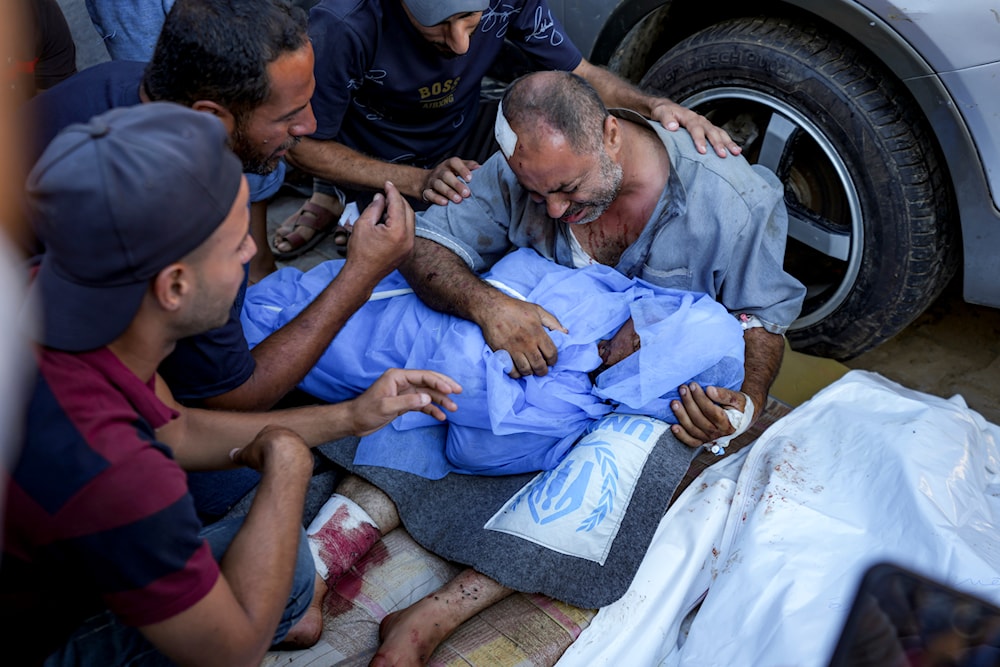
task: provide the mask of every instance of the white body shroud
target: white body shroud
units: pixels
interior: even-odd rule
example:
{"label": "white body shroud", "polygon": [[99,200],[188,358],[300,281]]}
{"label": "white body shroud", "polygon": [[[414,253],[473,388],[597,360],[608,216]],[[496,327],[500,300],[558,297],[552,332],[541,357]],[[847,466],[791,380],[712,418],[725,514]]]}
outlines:
{"label": "white body shroud", "polygon": [[[878,560],[890,560],[975,595],[1000,603],[1000,429],[967,407],[960,396],[948,400],[913,391],[866,371],[852,371],[769,428],[750,448],[706,470],[668,511],[627,595],[602,610],[558,662],[558,667],[630,665],[686,665],[823,666],[829,660],[864,570]],[[704,599],[685,633],[680,630],[683,619]]]}

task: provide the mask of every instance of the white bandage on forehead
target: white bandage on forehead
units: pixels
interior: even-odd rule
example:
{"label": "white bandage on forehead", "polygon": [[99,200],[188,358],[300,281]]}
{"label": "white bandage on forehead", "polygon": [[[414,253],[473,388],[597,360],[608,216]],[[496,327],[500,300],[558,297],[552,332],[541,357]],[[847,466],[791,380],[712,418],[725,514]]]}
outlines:
{"label": "white bandage on forehead", "polygon": [[506,119],[501,102],[498,106],[497,114],[494,131],[495,138],[505,158],[509,160],[515,150],[518,138]]}

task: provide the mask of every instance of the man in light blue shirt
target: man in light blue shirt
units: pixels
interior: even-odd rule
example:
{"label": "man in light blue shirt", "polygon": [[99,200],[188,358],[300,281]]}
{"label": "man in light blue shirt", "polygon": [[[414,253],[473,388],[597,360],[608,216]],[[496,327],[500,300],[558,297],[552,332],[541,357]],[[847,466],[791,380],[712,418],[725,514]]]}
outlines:
{"label": "man in light blue shirt", "polygon": [[103,40],[110,57],[114,60],[122,60],[148,62],[151,58],[161,28],[174,0],[147,0],[125,3],[118,0],[86,0],[86,6],[95,28]]}
{"label": "man in light blue shirt", "polygon": [[[416,293],[431,307],[478,323],[490,348],[510,352],[514,376],[544,375],[557,360],[557,349],[548,331],[566,331],[562,323],[544,308],[508,297],[477,276],[514,247],[528,247],[566,267],[599,263],[658,285],[706,292],[722,303],[744,327],[745,377],[740,391],[691,384],[680,386],[681,398],[670,403],[679,423],[671,427],[677,439],[692,447],[709,442],[721,443],[752,425],[755,405],[762,409],[782,358],[785,331],[799,313],[806,289],[782,269],[787,222],[781,185],[773,175],[735,155],[724,159],[697,153],[687,136],[677,138],[632,112],[609,113],[592,87],[579,77],[563,72],[540,72],[517,80],[506,92],[497,117],[496,138],[501,150],[478,169],[469,186],[472,195],[461,203],[432,207],[417,217],[415,248],[401,270]],[[431,595],[385,618],[381,625],[382,644],[372,664],[399,664],[417,652],[427,655],[465,620],[509,594],[512,590],[469,568]]]}
{"label": "man in light blue shirt", "polygon": [[545,374],[557,357],[548,331],[562,327],[551,314],[505,297],[475,277],[514,247],[530,247],[558,264],[580,267],[594,262],[612,266],[623,274],[666,287],[704,292],[721,302],[747,329],[746,377],[741,393],[690,386],[673,405],[679,421],[673,433],[690,446],[724,437],[734,430],[723,408],[745,411],[748,397],[760,411],[779,367],[784,345],[783,334],[798,315],[805,288],[782,268],[787,222],[781,185],[773,174],[735,155],[724,160],[697,152],[689,139],[625,110],[609,113],[588,83],[567,73],[545,72],[522,78],[507,90],[498,119],[499,151],[476,172],[471,197],[457,206],[433,207],[418,216],[414,252],[402,270],[418,294],[431,306],[479,323],[491,348],[510,351],[518,375]]}

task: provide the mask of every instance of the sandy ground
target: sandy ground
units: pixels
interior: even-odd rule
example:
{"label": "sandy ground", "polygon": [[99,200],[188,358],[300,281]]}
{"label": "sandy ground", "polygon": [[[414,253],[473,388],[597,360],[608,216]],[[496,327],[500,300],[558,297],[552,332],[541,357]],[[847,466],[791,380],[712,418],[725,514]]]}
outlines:
{"label": "sandy ground", "polygon": [[893,339],[847,363],[847,367],[872,370],[911,388],[945,397],[960,393],[969,405],[993,423],[1000,423],[1000,310],[966,303],[961,297],[960,280],[955,279],[941,297],[911,325]]}

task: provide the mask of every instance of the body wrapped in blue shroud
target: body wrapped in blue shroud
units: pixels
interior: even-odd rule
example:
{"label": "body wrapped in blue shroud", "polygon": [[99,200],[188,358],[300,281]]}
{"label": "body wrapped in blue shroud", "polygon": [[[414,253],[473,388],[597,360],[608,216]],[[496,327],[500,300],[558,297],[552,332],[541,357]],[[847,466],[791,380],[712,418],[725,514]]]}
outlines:
{"label": "body wrapped in blue shroud", "polygon": [[[704,294],[673,290],[626,277],[608,266],[596,265],[578,269],[563,267],[522,248],[503,258],[483,277],[510,295],[538,304],[557,317],[569,333],[549,332],[560,353],[547,375],[510,379],[511,359],[507,351],[492,352],[475,323],[431,309],[409,292],[407,282],[395,271],[381,282],[370,300],[349,321],[298,387],[330,403],[350,399],[367,389],[388,367],[436,370],[460,382],[464,392],[454,397],[460,409],[449,414],[445,451],[440,451],[440,437],[427,438],[427,447],[420,446],[420,438],[399,438],[399,432],[429,426],[447,428],[423,413],[409,413],[361,441],[355,463],[396,468],[436,479],[450,472],[495,475],[553,469],[591,421],[613,411],[648,415],[675,423],[669,404],[681,384],[691,381],[738,390],[743,381],[743,341],[741,325],[725,308]],[[281,269],[248,290],[242,317],[245,333],[252,347],[296,316],[339,272],[344,260],[327,261],[305,273],[293,268]],[[641,350],[603,372],[593,384],[587,374],[602,365],[596,343],[611,337],[631,316],[641,340]]]}

